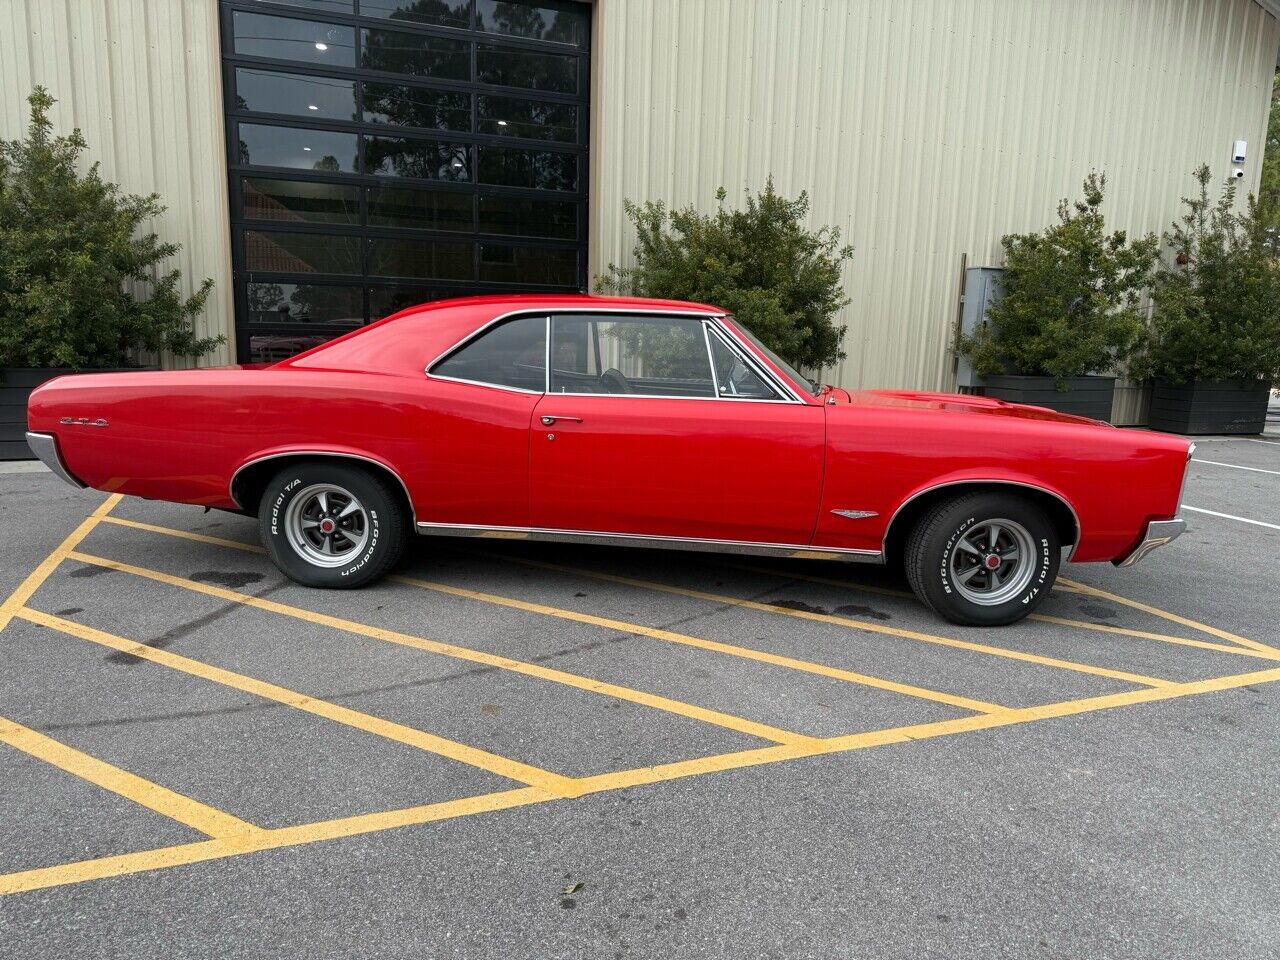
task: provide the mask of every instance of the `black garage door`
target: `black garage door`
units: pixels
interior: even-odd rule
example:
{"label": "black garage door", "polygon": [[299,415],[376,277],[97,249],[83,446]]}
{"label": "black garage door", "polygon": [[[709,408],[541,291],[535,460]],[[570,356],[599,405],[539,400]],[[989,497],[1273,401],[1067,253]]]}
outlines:
{"label": "black garage door", "polygon": [[408,305],[453,296],[503,291],[575,291],[586,287],[586,197],[590,6],[573,0],[222,0],[221,18],[238,351],[241,363],[279,359]]}

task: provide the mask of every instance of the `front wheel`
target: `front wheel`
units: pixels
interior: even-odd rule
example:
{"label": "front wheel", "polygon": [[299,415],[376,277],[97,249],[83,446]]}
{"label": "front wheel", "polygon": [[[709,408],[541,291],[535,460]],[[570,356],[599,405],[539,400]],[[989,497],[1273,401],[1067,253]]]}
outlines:
{"label": "front wheel", "polygon": [[356,588],[375,581],[391,570],[400,558],[405,545],[405,513],[398,498],[385,482],[364,469],[339,462],[328,463],[303,461],[280,470],[265,487],[259,510],[260,537],[273,563],[291,579],[306,586],[328,588]]}
{"label": "front wheel", "polygon": [[988,626],[1011,624],[1027,616],[1044,600],[1056,579],[1060,558],[1060,541],[1055,527],[1043,510],[1021,496],[999,493],[979,493],[958,496],[938,504],[920,519],[908,539],[905,560],[907,577],[918,599],[949,621],[963,625]]}

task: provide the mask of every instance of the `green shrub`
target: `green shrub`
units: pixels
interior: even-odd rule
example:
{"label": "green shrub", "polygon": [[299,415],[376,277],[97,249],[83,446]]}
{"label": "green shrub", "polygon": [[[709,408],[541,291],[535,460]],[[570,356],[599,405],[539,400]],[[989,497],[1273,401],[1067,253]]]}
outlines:
{"label": "green shrub", "polygon": [[1154,280],[1150,346],[1134,372],[1182,384],[1196,381],[1257,380],[1280,383],[1280,265],[1267,241],[1266,222],[1252,196],[1244,213],[1235,211],[1236,181],[1227,178],[1216,202],[1209,197],[1210,169],[1203,165],[1193,174],[1200,188],[1197,196],[1182,200],[1188,211],[1164,236],[1174,260],[1162,267]]}
{"label": "green shrub", "polygon": [[839,228],[806,229],[803,222],[810,206],[806,192],[791,201],[777,194],[770,177],[762,193],[747,196],[745,210],[725,210],[725,189],[717,190],[717,211],[708,217],[692,208],[668,209],[662,202],[626,203],[624,210],[638,232],[634,267],[621,268],[613,264],[597,282],[603,290],[628,295],[686,300],[717,305],[732,313],[776,353],[796,365],[811,368],[832,364],[846,356],[841,348],[845,330],[834,322],[836,313],[850,302],[844,295],[839,277],[844,262],[852,257],[852,247],[841,245]]}
{"label": "green shrub", "polygon": [[1105,192],[1106,177],[1092,172],[1083,183],[1084,200],[1062,200],[1058,209],[1058,222],[1037,233],[1004,236],[1002,242],[1005,252],[1002,298],[988,311],[987,323],[971,336],[962,336],[958,345],[981,377],[1007,373],[1055,377],[1061,390],[1066,379],[1103,372],[1123,365],[1141,346],[1145,323],[1138,305],[1158,257],[1158,240],[1154,233],[1131,242],[1123,230],[1108,234],[1101,208]]}
{"label": "green shrub", "polygon": [[197,338],[191,320],[202,311],[213,282],[207,279],[193,296],[184,299],[178,288],[179,272],[156,269],[180,248],[139,229],[164,209],[157,196],[130,196],[100,178],[97,163],[81,174],[76,166],[87,145],[78,129],[66,137],[53,137],[48,112],[55,100],[38,86],[28,99],[30,118],[27,138],[0,143],[0,367],[110,367],[127,365],[136,351],[168,351],[176,355],[199,356],[212,350],[223,338]]}

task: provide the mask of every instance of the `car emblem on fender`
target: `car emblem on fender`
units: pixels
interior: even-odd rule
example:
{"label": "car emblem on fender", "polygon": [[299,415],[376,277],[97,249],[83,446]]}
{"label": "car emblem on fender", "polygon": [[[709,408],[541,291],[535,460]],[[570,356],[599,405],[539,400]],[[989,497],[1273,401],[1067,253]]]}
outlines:
{"label": "car emblem on fender", "polygon": [[843,509],[833,509],[831,513],[850,519],[862,519],[878,516],[878,511]]}

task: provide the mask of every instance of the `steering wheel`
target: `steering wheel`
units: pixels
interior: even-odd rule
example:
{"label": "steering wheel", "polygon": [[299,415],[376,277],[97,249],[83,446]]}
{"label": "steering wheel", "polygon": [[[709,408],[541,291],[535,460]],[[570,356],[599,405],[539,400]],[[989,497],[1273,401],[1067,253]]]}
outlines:
{"label": "steering wheel", "polygon": [[624,375],[615,368],[610,368],[600,375],[600,382],[608,388],[608,392],[618,394],[630,394],[634,392],[631,385]]}

